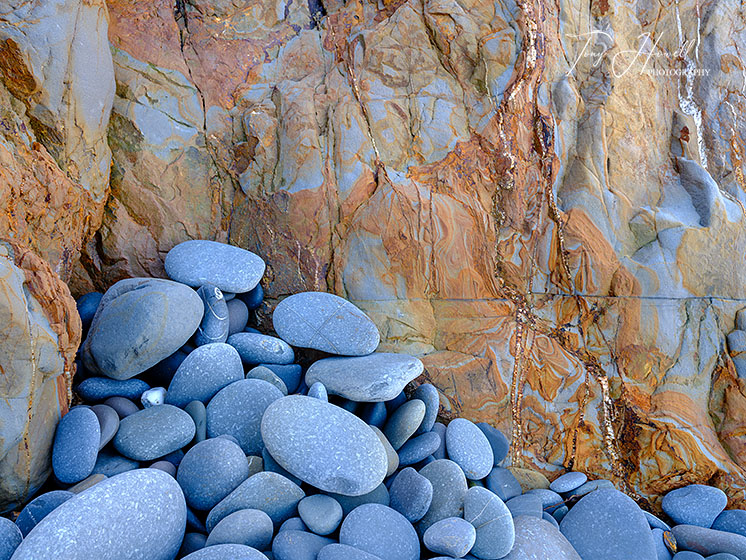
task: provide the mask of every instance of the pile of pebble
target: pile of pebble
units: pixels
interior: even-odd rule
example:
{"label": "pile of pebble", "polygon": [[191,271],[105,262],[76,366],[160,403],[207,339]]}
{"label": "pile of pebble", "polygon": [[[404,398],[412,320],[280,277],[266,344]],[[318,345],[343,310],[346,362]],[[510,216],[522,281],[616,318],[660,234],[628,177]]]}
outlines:
{"label": "pile of pebble", "polygon": [[[145,278],[121,280],[104,294],[89,293],[77,302],[86,333],[75,391],[83,401],[60,420],[53,445],[51,487],[27,504],[14,521],[0,516],[0,560],[117,560],[406,560],[460,558],[526,560],[720,560],[746,559],[746,510],[725,510],[728,498],[717,488],[694,484],[666,494],[661,506],[670,524],[644,510],[607,480],[588,481],[585,474],[569,471],[550,483],[541,473],[504,466],[509,446],[504,434],[490,425],[457,418],[446,425],[438,421],[440,395],[431,384],[406,387],[424,371],[421,360],[405,354],[376,353],[380,332],[359,308],[333,294],[308,292],[286,297],[273,313],[274,337],[247,326],[253,310],[261,306],[264,261],[246,250],[210,241],[187,241],[170,250],[164,265],[171,280]],[[296,349],[312,349],[328,354],[304,369],[296,362]]]}

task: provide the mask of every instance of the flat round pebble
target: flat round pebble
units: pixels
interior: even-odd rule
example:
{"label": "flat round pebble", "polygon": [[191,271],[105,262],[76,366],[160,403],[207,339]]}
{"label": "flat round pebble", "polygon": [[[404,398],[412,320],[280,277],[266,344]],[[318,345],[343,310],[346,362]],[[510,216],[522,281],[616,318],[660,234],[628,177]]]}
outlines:
{"label": "flat round pebble", "polygon": [[182,410],[170,405],[165,404],[144,409],[121,420],[119,429],[114,439],[114,447],[124,456],[137,461],[150,461],[160,458],[185,446],[192,440],[195,434],[195,426],[190,416]]}
{"label": "flat round pebble", "polygon": [[587,477],[584,473],[576,472],[568,472],[560,476],[550,483],[550,489],[555,492],[560,493],[572,492],[574,490],[578,488],[587,481]]}
{"label": "flat round pebble", "polygon": [[389,507],[377,504],[365,504],[355,508],[344,520],[339,531],[339,542],[359,549],[387,560],[420,560],[420,546],[417,534],[410,522],[399,513]]}
{"label": "flat round pebble", "polygon": [[[551,524],[545,520],[529,516],[521,516],[514,519],[515,527],[515,543],[510,553],[501,560],[581,560],[581,557],[575,550],[566,537]],[[638,557],[630,556],[627,560],[654,560],[656,556],[650,557]],[[484,557],[486,560],[493,557]],[[582,560],[586,560],[584,556]]]}
{"label": "flat round pebble", "polygon": [[711,527],[713,529],[720,531],[724,531],[738,534],[746,537],[746,510],[738,509],[736,510],[728,510],[724,511],[716,518]]}
{"label": "flat round pebble", "polygon": [[316,560],[320,550],[335,541],[331,539],[307,532],[291,530],[279,532],[272,544],[272,552],[275,560]]}
{"label": "flat round pebble", "polygon": [[294,360],[294,353],[292,348],[284,341],[278,338],[262,334],[243,332],[228,336],[227,342],[237,350],[244,364],[250,365],[265,364],[269,363],[276,364],[291,364]]}
{"label": "flat round pebble", "polygon": [[161,471],[150,469],[139,469],[118,475],[103,481],[63,503],[46,516],[25,538],[13,556],[13,560],[37,560],[51,558],[70,560],[114,560],[125,558],[132,560],[173,560],[181,546],[186,520],[186,507],[181,490],[174,479]]}
{"label": "flat round pebble", "polygon": [[72,492],[61,490],[55,490],[40,495],[35,498],[24,507],[19,514],[15,522],[24,537],[45,517],[60,505],[74,496]]}
{"label": "flat round pebble", "polygon": [[614,489],[602,489],[590,493],[579,500],[564,518],[560,524],[561,531],[574,547],[583,560],[627,560],[631,558],[648,559],[656,558],[655,548],[651,530],[642,511],[631,498]]}
{"label": "flat round pebble", "polygon": [[178,368],[168,388],[166,403],[182,407],[195,400],[207,404],[220,390],[236,381],[244,379],[244,371],[240,356],[233,346],[223,343],[215,343],[201,346],[191,352]]}
{"label": "flat round pebble", "polygon": [[72,484],[82,480],[91,474],[95,465],[101,438],[101,434],[98,419],[94,411],[87,407],[73,407],[60,421],[57,426],[52,451],[52,468],[57,479],[64,484]]}
{"label": "flat round pebble", "polygon": [[697,484],[693,484],[668,492],[663,498],[661,504],[663,510],[676,524],[695,525],[706,528],[710,528],[715,520],[723,511],[727,504],[727,497],[723,491],[715,487]]}
{"label": "flat round pebble", "polygon": [[356,416],[334,405],[306,396],[292,395],[279,399],[268,406],[261,421],[261,434],[267,449],[275,460],[285,469],[302,480],[322,490],[353,496],[368,493],[379,485],[386,475],[388,463],[383,445],[371,428]]}
{"label": "flat round pebble", "polygon": [[424,369],[422,362],[417,358],[403,354],[385,353],[374,353],[366,356],[325,358],[314,362],[307,370],[305,380],[308,387],[317,381],[322,382],[330,394],[338,395],[357,402],[374,402],[391,400],[398,396],[406,385],[421,374]]}
{"label": "flat round pebble", "polygon": [[527,492],[527,494],[535,495],[541,500],[542,510],[550,514],[551,514],[559,508],[564,505],[564,500],[557,492],[547,489],[532,489]]}
{"label": "flat round pebble", "polygon": [[413,393],[413,398],[418,399],[424,402],[426,407],[426,411],[422,421],[415,434],[423,434],[431,431],[438,415],[440,404],[440,398],[438,390],[431,383],[425,383],[418,386]]}
{"label": "flat round pebble", "polygon": [[245,303],[240,299],[237,298],[227,301],[227,307],[229,318],[229,327],[228,336],[243,331],[249,319],[249,310]]}
{"label": "flat round pebble", "polygon": [[661,520],[656,516],[648,512],[643,510],[643,513],[645,516],[651,529],[659,528],[663,531],[670,531],[671,527],[668,524]]}
{"label": "flat round pebble", "polygon": [[167,274],[172,279],[192,287],[198,287],[206,283],[214,284],[222,291],[234,293],[248,292],[258,284],[265,271],[265,263],[259,256],[242,248],[209,240],[189,240],[175,246],[167,254],[164,265]]}
{"label": "flat round pebble", "polygon": [[425,532],[423,536],[423,543],[429,550],[438,554],[448,555],[456,558],[460,558],[466,555],[472,548],[476,539],[476,530],[472,524],[459,517],[451,517],[439,521],[430,526]]}
{"label": "flat round pebble", "polygon": [[467,481],[461,468],[455,462],[445,459],[432,462],[420,469],[419,473],[431,482],[433,489],[433,496],[430,507],[425,515],[419,522],[418,529],[422,534],[431,525],[439,520],[460,515],[467,490]]}
{"label": "flat round pebble", "polygon": [[326,546],[320,550],[316,560],[381,560],[379,557],[353,547],[346,545],[337,543],[333,543]]}
{"label": "flat round pebble", "polygon": [[746,558],[746,537],[738,534],[715,530],[693,525],[676,525],[671,529],[680,550],[691,550],[706,556],[718,553],[730,553],[740,558]]}
{"label": "flat round pebble", "polygon": [[464,519],[473,525],[477,531],[474,545],[471,550],[472,555],[485,560],[492,560],[501,558],[510,552],[513,547],[515,539],[514,521],[510,511],[502,500],[486,488],[472,487],[467,492],[464,498]]}
{"label": "flat round pebble", "polygon": [[263,416],[270,405],[283,397],[282,392],[271,384],[263,380],[255,379],[244,379],[235,382],[220,390],[212,399],[206,407],[208,437],[212,438],[225,434],[235,437],[245,454],[259,454],[264,447],[260,426]]}
{"label": "flat round pebble", "polygon": [[415,432],[421,423],[425,413],[426,408],[424,403],[417,399],[413,399],[404,403],[391,414],[384,427],[383,432],[395,450],[399,450]]}
{"label": "flat round pebble", "polygon": [[437,451],[441,443],[441,438],[439,434],[435,432],[426,432],[407,441],[399,450],[398,454],[400,466],[406,466],[415,464],[420,462]]}
{"label": "flat round pebble", "polygon": [[21,543],[23,536],[17,525],[8,519],[0,516],[0,560],[10,560],[11,557],[16,549]]}
{"label": "flat round pebble", "polygon": [[486,487],[494,493],[501,499],[506,501],[522,493],[521,485],[511,471],[505,468],[499,467],[494,467],[487,476],[485,481]]}
{"label": "flat round pebble", "polygon": [[115,396],[107,399],[102,403],[115,410],[120,420],[123,418],[140,410],[138,406],[131,400],[124,397]]}
{"label": "flat round pebble", "polygon": [[249,467],[244,453],[238,445],[224,438],[214,438],[196,444],[186,453],[180,464],[177,475],[177,480],[183,491],[188,505],[197,510],[207,510],[212,508],[249,477]]}
{"label": "flat round pebble", "polygon": [[395,477],[390,489],[390,507],[400,513],[411,523],[415,523],[424,517],[430,507],[433,495],[433,486],[429,479],[423,476],[411,467],[403,468]]}
{"label": "flat round pebble", "polygon": [[283,396],[287,396],[288,392],[286,385],[272,370],[264,366],[257,366],[246,372],[246,379],[260,379],[266,381],[279,389]]}
{"label": "flat round pebble", "polygon": [[446,449],[449,458],[460,466],[468,479],[478,480],[487,476],[492,469],[494,460],[492,448],[487,438],[479,427],[469,420],[462,418],[456,418],[448,424],[446,434]]}
{"label": "flat round pebble", "polygon": [[252,547],[236,544],[221,544],[201,549],[186,556],[181,560],[267,560],[266,556]]}
{"label": "flat round pebble", "polygon": [[265,550],[271,545],[273,533],[273,522],[265,512],[255,509],[242,509],[224,517],[210,532],[206,542],[206,547],[222,544],[240,544],[252,547],[258,550]]}
{"label": "flat round pebble", "polygon": [[367,315],[350,302],[333,294],[322,292],[302,292],[287,297],[278,304],[273,313],[273,326],[279,336],[293,346],[304,348],[311,348],[329,353],[347,356],[364,356],[374,352],[380,341],[380,336],[377,328]]}
{"label": "flat round pebble", "polygon": [[76,391],[86,402],[97,402],[102,401],[111,397],[123,397],[128,399],[139,400],[142,393],[151,387],[145,381],[138,379],[119,380],[102,377],[92,377],[85,380],[78,385]]}
{"label": "flat round pebble", "polygon": [[229,317],[227,304],[220,289],[211,284],[204,284],[196,291],[204,304],[204,315],[195,335],[194,341],[198,347],[206,344],[215,343],[223,343],[227,340],[229,333]]}
{"label": "flat round pebble", "polygon": [[703,555],[690,551],[680,551],[673,556],[673,560],[705,560]]}
{"label": "flat round pebble", "polygon": [[302,520],[310,531],[316,534],[324,536],[334,532],[342,521],[343,513],[341,505],[333,498],[329,496],[321,494],[316,494],[302,499],[298,505],[298,513]]}

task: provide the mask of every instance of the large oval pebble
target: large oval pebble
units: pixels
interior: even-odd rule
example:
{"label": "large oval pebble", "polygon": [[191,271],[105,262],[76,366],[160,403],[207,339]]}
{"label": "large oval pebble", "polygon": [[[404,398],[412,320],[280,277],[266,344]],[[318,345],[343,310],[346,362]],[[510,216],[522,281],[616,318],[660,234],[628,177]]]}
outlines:
{"label": "large oval pebble", "polygon": [[128,458],[139,461],[150,461],[161,457],[180,449],[189,443],[195,435],[196,428],[192,418],[184,411],[171,405],[164,404],[150,407],[128,416],[121,420],[119,429],[114,440],[114,447],[123,455]]}
{"label": "large oval pebble", "polygon": [[472,555],[485,560],[492,560],[502,558],[512,550],[515,539],[514,521],[511,512],[500,498],[486,488],[472,487],[467,492],[464,499],[464,519],[472,524],[476,530],[476,540],[471,550]]}
{"label": "large oval pebble", "polygon": [[457,464],[447,459],[441,459],[432,462],[424,466],[418,473],[429,480],[433,488],[432,500],[429,509],[418,525],[418,530],[422,535],[428,527],[440,520],[450,517],[456,517],[461,515],[464,502],[464,498],[467,491],[467,482],[463,472]]}
{"label": "large oval pebble", "polygon": [[131,560],[172,560],[179,550],[186,525],[186,507],[183,495],[176,481],[166,473],[153,469],[138,469],[106,479],[63,503],[43,519],[25,538],[14,554],[13,560],[63,559],[68,560],[118,560],[124,558]]}
{"label": "large oval pebble", "polygon": [[260,257],[251,252],[241,248],[209,240],[189,240],[175,246],[167,254],[164,265],[167,274],[172,279],[192,287],[198,287],[207,283],[217,286],[221,291],[235,293],[248,292],[257,285],[265,270],[265,263]]}
{"label": "large oval pebble", "polygon": [[206,404],[217,392],[232,383],[245,378],[241,359],[234,347],[224,343],[213,343],[198,347],[188,355],[178,368],[168,388],[166,403],[181,407],[185,406],[190,402],[196,400]]}
{"label": "large oval pebble", "polygon": [[278,463],[289,472],[305,482],[325,491],[354,496],[365,494],[376,488],[383,480],[386,474],[388,463],[385,450],[378,437],[367,424],[346,410],[321,400],[299,395],[292,395],[275,401],[266,410],[261,422],[261,434],[267,449]]}
{"label": "large oval pebble", "polygon": [[695,525],[703,527],[710,528],[715,520],[726,507],[728,499],[725,493],[718,488],[710,486],[697,484],[693,484],[670,491],[662,499],[661,506],[664,512],[677,524]]}
{"label": "large oval pebble", "polygon": [[380,336],[377,328],[367,315],[350,302],[333,294],[321,292],[304,292],[289,296],[278,304],[273,314],[273,325],[278,336],[293,346],[314,349],[345,356],[362,356],[374,352],[380,342]]}
{"label": "large oval pebble", "polygon": [[482,430],[472,422],[464,418],[456,418],[448,424],[446,434],[446,448],[448,456],[461,467],[468,479],[479,480],[487,476],[492,469],[494,459],[492,447]]}
{"label": "large oval pebble", "polygon": [[420,560],[420,546],[417,534],[410,522],[399,513],[389,507],[378,504],[365,504],[358,507],[349,514],[342,523],[339,534],[339,542],[359,549],[379,557],[389,560]]}
{"label": "large oval pebble", "polygon": [[329,393],[359,402],[371,402],[388,401],[397,397],[408,383],[420,375],[424,369],[422,362],[416,358],[405,354],[383,353],[374,353],[366,356],[330,358],[318,360],[308,368],[305,378],[306,383],[309,387],[317,381],[323,383]]}
{"label": "large oval pebble", "polygon": [[266,556],[254,548],[245,545],[235,544],[220,544],[200,549],[184,557],[183,560],[267,560]]}

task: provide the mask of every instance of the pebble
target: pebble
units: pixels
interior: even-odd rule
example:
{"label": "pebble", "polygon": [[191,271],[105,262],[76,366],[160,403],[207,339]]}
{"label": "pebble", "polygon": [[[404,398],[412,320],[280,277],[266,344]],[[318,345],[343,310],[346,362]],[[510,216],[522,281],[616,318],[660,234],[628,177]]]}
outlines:
{"label": "pebble", "polygon": [[390,489],[390,507],[400,513],[411,523],[416,523],[424,517],[431,505],[433,494],[433,486],[429,479],[423,476],[410,466],[401,470],[394,479]]}
{"label": "pebble", "polygon": [[253,289],[247,292],[239,294],[238,295],[241,299],[246,305],[249,310],[253,310],[258,309],[261,305],[264,299],[264,292],[263,288],[261,284],[257,284]]}
{"label": "pebble", "polygon": [[663,531],[670,531],[671,527],[666,523],[661,520],[656,516],[648,512],[643,510],[643,513],[645,516],[651,529],[659,528]]}
{"label": "pebble", "polygon": [[302,499],[298,505],[299,516],[305,524],[313,533],[324,536],[333,533],[338,527],[342,520],[343,512],[341,505],[333,498],[329,496],[321,494],[316,494]]}
{"label": "pebble", "polygon": [[447,459],[446,446],[446,441],[445,434],[446,436],[447,427],[443,424],[437,421],[433,426],[432,431],[440,436],[441,442],[439,448],[433,453],[434,459]]}
{"label": "pebble", "polygon": [[197,510],[207,510],[211,509],[249,477],[249,466],[244,453],[238,445],[224,438],[214,438],[196,444],[186,453],[180,464],[176,478],[184,493],[187,504]]}
{"label": "pebble", "polygon": [[295,530],[307,532],[307,528],[300,517],[292,517],[281,524],[278,532],[286,530]]}
{"label": "pebble", "polygon": [[418,472],[432,483],[433,495],[430,507],[425,515],[419,522],[418,529],[422,534],[432,524],[442,519],[461,515],[464,500],[467,490],[467,482],[462,470],[455,462],[445,459],[441,459],[428,464]]}
{"label": "pebble", "polygon": [[346,496],[338,494],[329,493],[341,506],[345,516],[357,507],[364,504],[373,503],[388,506],[390,505],[390,495],[386,485],[382,483],[372,491],[366,494],[359,496]]}
{"label": "pebble", "polygon": [[226,304],[229,318],[229,323],[228,336],[243,331],[247,324],[249,317],[249,310],[245,303],[239,298],[229,300]]}
{"label": "pebble", "polygon": [[363,356],[373,353],[381,340],[378,329],[368,316],[350,302],[333,294],[322,292],[302,292],[287,297],[278,304],[273,313],[273,326],[279,337],[296,347],[310,348],[333,354],[348,356]]}
{"label": "pebble", "polygon": [[102,298],[103,294],[99,292],[90,292],[80,297],[76,302],[77,311],[81,319],[82,327],[84,332],[88,330]]}
{"label": "pebble", "polygon": [[403,390],[396,396],[392,399],[385,401],[385,405],[387,409],[388,413],[391,413],[397,409],[407,401],[407,396]]}
{"label": "pebble", "polygon": [[222,389],[234,382],[244,379],[244,371],[240,356],[233,346],[223,343],[214,343],[200,346],[188,355],[178,368],[168,388],[166,403],[183,408],[190,402],[196,400],[206,404]]}
{"label": "pebble", "polygon": [[285,384],[290,394],[297,392],[301,381],[302,373],[302,369],[300,365],[296,364],[265,364],[259,364],[266,367],[274,372]]}
{"label": "pebble", "polygon": [[262,334],[242,332],[228,337],[227,342],[237,350],[244,364],[248,365],[252,365],[272,363],[281,365],[290,364],[294,361],[294,353],[292,348],[284,341],[278,338]]}
{"label": "pebble", "polygon": [[547,513],[552,514],[564,505],[564,499],[555,491],[547,489],[532,489],[525,494],[536,495],[541,500],[542,510]]}
{"label": "pebble", "polygon": [[307,396],[321,400],[328,403],[328,394],[324,385],[320,382],[316,382],[308,388]]}
{"label": "pebble", "polygon": [[59,422],[56,429],[52,451],[52,467],[56,478],[63,484],[74,484],[88,477],[92,472],[95,465],[101,439],[101,435],[98,418],[94,411],[87,407],[79,406],[71,409]]}
{"label": "pebble", "polygon": [[121,558],[132,560],[173,560],[181,546],[186,520],[186,507],[180,488],[174,479],[161,471],[150,469],[139,469],[115,476],[101,482],[61,504],[32,529],[15,552],[12,560],[38,560],[44,558],[58,558],[68,560],[115,560]]}
{"label": "pebble", "polygon": [[354,415],[334,405],[307,396],[291,395],[275,401],[267,408],[261,421],[261,435],[268,451],[281,466],[305,482],[325,491],[354,496],[368,493],[381,483],[386,475],[388,463],[384,446],[370,427]]}
{"label": "pebble", "polygon": [[[515,542],[511,552],[501,560],[585,560],[593,558],[605,558],[602,556],[591,556],[582,558],[575,550],[566,537],[551,524],[545,520],[530,516],[519,516],[513,520],[515,525]],[[626,560],[654,560],[654,556],[649,559],[642,557],[629,556]],[[488,560],[487,556],[483,559]],[[489,557],[490,560],[495,557]]]}
{"label": "pebble", "polygon": [[441,436],[436,432],[427,432],[409,440],[398,450],[399,466],[407,466],[419,463],[439,449],[441,442]]}
{"label": "pebble", "polygon": [[395,450],[399,450],[415,432],[421,423],[425,413],[425,404],[418,399],[413,399],[404,403],[391,414],[384,427],[383,431],[392,446]]}
{"label": "pebble", "polygon": [[135,278],[122,280],[113,285],[103,297],[82,349],[83,362],[89,371],[120,380],[128,379],[145,371],[176,351],[193,335],[202,320],[204,306],[199,296],[189,287],[168,280],[149,278]]}
{"label": "pebble", "polygon": [[223,343],[227,340],[229,333],[229,316],[227,303],[220,289],[211,284],[204,284],[197,291],[197,295],[201,298],[204,308],[204,315],[195,335],[194,341],[197,347],[207,344],[214,343]]}
{"label": "pebble", "polygon": [[275,472],[284,476],[298,485],[302,485],[304,483],[299,478],[294,476],[276,462],[266,448],[262,450],[263,470],[271,472]]}
{"label": "pebble", "polygon": [[118,380],[101,377],[92,377],[85,380],[77,386],[76,391],[81,398],[88,402],[95,402],[102,401],[111,397],[123,397],[129,399],[139,399],[143,392],[151,388],[145,381],[138,379]]}
{"label": "pebble", "polygon": [[587,475],[579,472],[567,472],[550,483],[550,489],[555,492],[560,493],[564,493],[571,492],[584,484],[587,480]]}
{"label": "pebble", "polygon": [[8,519],[0,516],[0,560],[9,560],[18,546],[19,546],[23,538],[23,536],[17,525]]}
{"label": "pebble", "polygon": [[464,498],[464,519],[473,525],[476,530],[476,540],[470,552],[479,558],[491,560],[504,557],[513,547],[515,537],[514,522],[511,512],[502,500],[486,488],[472,487],[467,492]]}
{"label": "pebble", "polygon": [[671,560],[673,556],[666,545],[664,538],[664,531],[659,528],[653,528],[651,531],[654,543],[656,554],[656,560]]}
{"label": "pebble", "polygon": [[192,440],[195,434],[195,426],[190,416],[182,410],[170,405],[165,404],[144,409],[121,420],[119,429],[114,439],[114,447],[124,456],[137,461],[149,461],[157,459],[182,448]]}
{"label": "pebble", "polygon": [[676,524],[695,525],[706,528],[710,528],[715,520],[725,509],[728,499],[723,491],[714,487],[697,484],[693,484],[668,492],[663,498],[661,504],[663,510]]}
{"label": "pebble", "polygon": [[703,556],[695,552],[689,551],[682,551],[677,553],[673,556],[673,560],[704,560]]}
{"label": "pebble", "polygon": [[91,410],[95,413],[99,423],[100,435],[99,450],[112,440],[118,429],[120,420],[116,411],[111,407],[104,404],[91,406]]}
{"label": "pebble", "polygon": [[426,407],[426,412],[420,425],[415,433],[420,434],[431,432],[432,428],[436,421],[440,405],[440,398],[438,390],[431,383],[425,383],[418,386],[413,393],[413,398],[418,399],[424,402]]}
{"label": "pebble", "polygon": [[195,425],[195,436],[191,443],[196,444],[206,439],[206,410],[205,405],[200,401],[196,400],[190,402],[184,407],[184,411],[188,413],[192,419]]}
{"label": "pebble", "polygon": [[99,452],[92,474],[103,474],[109,478],[118,474],[139,468],[139,462],[126,458],[107,447]]}
{"label": "pebble", "polygon": [[271,404],[283,397],[281,391],[271,384],[265,381],[257,379],[244,379],[235,382],[220,390],[212,399],[206,407],[207,423],[207,435],[211,438],[224,434],[231,435],[238,441],[241,448],[246,455],[260,453],[264,446],[260,429],[261,420],[267,409]]}
{"label": "pebble", "polygon": [[498,465],[507,457],[509,449],[509,441],[501,431],[493,426],[484,422],[480,422],[476,424],[483,433],[489,442],[493,452],[494,466]]}
{"label": "pebble", "polygon": [[158,461],[151,464],[148,468],[158,469],[168,474],[176,479],[177,467],[172,464],[174,463],[167,461]]}
{"label": "pebble", "polygon": [[347,545],[337,543],[333,543],[326,546],[320,550],[316,560],[381,560],[378,556],[372,555],[366,552]]}
{"label": "pebble", "polygon": [[383,427],[387,418],[387,410],[384,402],[377,402],[373,403],[366,403],[364,404],[360,413],[360,417],[367,423],[372,426],[379,428]]}
{"label": "pebble", "polygon": [[518,481],[524,493],[532,489],[538,488],[549,489],[550,484],[547,478],[540,472],[530,469],[515,467],[510,466],[508,469]]}
{"label": "pebble", "polygon": [[727,510],[718,515],[710,528],[720,531],[724,531],[738,534],[746,537],[746,510],[739,509],[735,510]]}
{"label": "pebble", "polygon": [[24,538],[39,522],[60,505],[74,496],[72,492],[64,490],[55,490],[40,495],[35,498],[24,507],[19,514],[15,523],[18,527]]}
{"label": "pebble", "polygon": [[264,366],[256,366],[247,372],[246,377],[248,379],[260,379],[266,381],[279,389],[283,396],[287,396],[288,392],[286,385],[272,370]]}
{"label": "pebble", "polygon": [[632,558],[643,560],[655,560],[656,554],[652,533],[643,512],[631,498],[614,489],[602,489],[590,493],[579,500],[560,523],[560,530],[574,547],[583,560],[628,560]]}
{"label": "pebble", "polygon": [[522,490],[521,486],[519,482],[510,470],[500,467],[494,467],[486,477],[485,482],[487,488],[498,496],[501,500],[506,501],[521,494]]}
{"label": "pebble", "polygon": [[243,509],[232,513],[223,518],[210,532],[206,542],[206,547],[222,544],[240,544],[252,547],[258,550],[265,550],[271,545],[273,534],[273,522],[265,512],[257,509]]}
{"label": "pebble", "polygon": [[293,530],[287,530],[279,533],[275,538],[272,544],[272,551],[275,560],[316,560],[321,549],[330,544],[334,543],[333,539],[326,538],[312,533]]}
{"label": "pebble", "polygon": [[381,430],[374,426],[370,426],[370,427],[378,437],[385,449],[387,460],[387,467],[386,478],[392,475],[400,467],[398,453],[393,448],[388,440]]}
{"label": "pebble", "polygon": [[339,533],[339,542],[364,551],[387,560],[420,560],[420,543],[416,532],[410,522],[403,516],[392,508],[377,504],[364,504],[353,510],[343,521]]}
{"label": "pebble", "polygon": [[439,521],[430,526],[425,532],[423,536],[423,544],[431,551],[436,553],[458,558],[462,557],[472,549],[476,539],[476,530],[472,524],[459,517],[451,517]]}
{"label": "pebble", "polygon": [[152,386],[161,386],[168,387],[174,375],[178,368],[188,355],[194,348],[185,346],[165,358],[139,376],[141,378],[147,381]]}
{"label": "pebble", "polygon": [[267,560],[266,556],[252,547],[236,544],[221,544],[201,549],[186,556],[181,560]]}
{"label": "pebble", "polygon": [[477,480],[485,478],[493,468],[494,458],[491,445],[481,429],[472,422],[464,418],[456,418],[448,424],[446,434],[446,449],[449,458],[460,466],[468,479]]}
{"label": "pebble", "polygon": [[265,263],[259,256],[242,248],[209,240],[188,240],[177,245],[168,252],[164,264],[166,272],[171,279],[193,287],[198,287],[207,283],[214,284],[222,291],[234,293],[248,292],[257,286],[265,270]]}
{"label": "pebble", "polygon": [[524,494],[514,497],[505,502],[513,517],[524,516],[531,516],[539,518],[542,518],[542,501],[539,496],[532,494]]}
{"label": "pebble", "polygon": [[417,358],[403,354],[385,353],[374,353],[366,356],[354,357],[337,357],[321,359],[313,363],[306,372],[305,381],[308,387],[318,380],[324,384],[328,392],[358,402],[371,402],[388,401],[396,398],[408,383],[420,375],[424,369],[422,362]]}
{"label": "pebble", "polygon": [[296,484],[279,474],[265,471],[257,473],[243,482],[215,506],[208,514],[206,524],[208,531],[212,529],[221,519],[230,514],[241,509],[258,509],[265,512],[277,526],[294,515],[296,511],[298,502],[306,495]]}
{"label": "pebble", "polygon": [[546,521],[549,522],[558,529],[559,529],[559,522],[550,514],[545,511],[544,511],[541,518]]}
{"label": "pebble", "polygon": [[740,559],[746,558],[746,537],[738,534],[706,528],[699,526],[682,524],[673,527],[672,531],[679,549],[694,551],[706,556],[718,553],[731,553]]}
{"label": "pebble", "polygon": [[146,390],[142,394],[140,400],[141,403],[144,408],[148,408],[164,404],[166,397],[166,389],[162,387],[157,387]]}
{"label": "pebble", "polygon": [[120,420],[140,410],[138,406],[131,400],[124,397],[115,396],[107,399],[102,403],[115,410]]}
{"label": "pebble", "polygon": [[572,496],[576,496],[581,497],[593,491],[604,488],[615,488],[614,484],[610,480],[604,479],[598,479],[596,480],[591,480],[586,482],[579,487],[573,490],[569,494]]}

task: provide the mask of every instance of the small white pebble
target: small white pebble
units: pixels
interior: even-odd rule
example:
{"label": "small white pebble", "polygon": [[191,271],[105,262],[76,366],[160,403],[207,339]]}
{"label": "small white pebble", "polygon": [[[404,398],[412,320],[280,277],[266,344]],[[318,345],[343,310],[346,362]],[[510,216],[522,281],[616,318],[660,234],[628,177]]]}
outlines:
{"label": "small white pebble", "polygon": [[160,405],[164,404],[167,392],[165,388],[161,387],[158,387],[147,390],[141,394],[141,402],[144,408],[148,408],[153,406]]}

